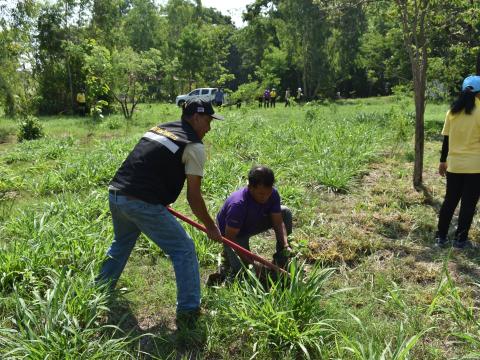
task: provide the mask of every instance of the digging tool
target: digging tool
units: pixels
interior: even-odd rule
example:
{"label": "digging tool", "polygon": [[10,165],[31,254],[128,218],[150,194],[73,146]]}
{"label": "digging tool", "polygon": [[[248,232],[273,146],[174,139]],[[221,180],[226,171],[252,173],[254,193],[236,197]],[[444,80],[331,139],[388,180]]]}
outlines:
{"label": "digging tool", "polygon": [[[244,248],[232,241],[222,236],[222,242],[227,245],[233,249],[238,253],[246,257],[256,261],[262,264],[268,268],[272,270],[286,274],[287,272],[283,269],[268,261],[260,256],[253,253]],[[192,220],[186,216],[176,211],[169,207],[167,207],[168,211],[178,218],[184,221],[198,229],[206,233],[206,228],[202,225]]]}

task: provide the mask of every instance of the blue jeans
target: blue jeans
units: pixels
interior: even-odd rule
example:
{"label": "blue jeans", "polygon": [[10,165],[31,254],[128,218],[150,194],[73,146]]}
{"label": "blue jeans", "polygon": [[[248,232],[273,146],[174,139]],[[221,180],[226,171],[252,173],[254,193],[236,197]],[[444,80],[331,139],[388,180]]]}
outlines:
{"label": "blue jeans", "polygon": [[163,250],[172,260],[175,273],[177,289],[177,312],[197,310],[200,305],[200,284],[199,267],[194,244],[192,239],[165,206],[152,204],[136,199],[111,192],[109,198],[110,209],[112,217],[114,232],[114,239],[107,253],[108,258],[102,265],[97,281],[104,282],[109,281],[112,287],[115,286],[124,268],[136,242],[141,232],[147,236]]}

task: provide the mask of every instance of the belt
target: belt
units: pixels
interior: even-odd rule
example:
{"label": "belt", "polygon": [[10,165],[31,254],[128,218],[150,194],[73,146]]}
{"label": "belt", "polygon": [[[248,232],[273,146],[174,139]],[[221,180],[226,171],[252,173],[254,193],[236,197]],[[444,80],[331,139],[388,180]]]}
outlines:
{"label": "belt", "polygon": [[109,189],[109,193],[118,196],[124,196],[129,200],[140,200],[139,198],[129,195],[125,193],[120,190]]}

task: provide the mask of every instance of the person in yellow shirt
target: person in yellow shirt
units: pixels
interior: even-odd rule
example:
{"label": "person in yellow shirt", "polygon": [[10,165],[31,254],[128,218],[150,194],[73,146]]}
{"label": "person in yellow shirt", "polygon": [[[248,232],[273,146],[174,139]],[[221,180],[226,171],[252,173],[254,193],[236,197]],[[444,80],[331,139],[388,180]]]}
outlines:
{"label": "person in yellow shirt", "polygon": [[85,116],[86,110],[86,98],[85,93],[83,89],[82,89],[77,93],[76,97],[77,105],[79,114],[82,116]]}
{"label": "person in yellow shirt", "polygon": [[438,228],[436,235],[436,245],[443,248],[449,244],[447,236],[449,226],[455,210],[459,202],[461,203],[456,233],[452,246],[459,249],[475,247],[468,237],[476,206],[480,196],[480,76],[472,76],[464,79],[461,92],[447,113],[442,133],[444,137],[439,167],[439,174],[446,177],[446,195],[439,214]]}
{"label": "person in yellow shirt", "polygon": [[276,100],[277,94],[275,87],[274,89],[273,87],[270,93],[270,106],[274,108],[275,108],[276,104]]}

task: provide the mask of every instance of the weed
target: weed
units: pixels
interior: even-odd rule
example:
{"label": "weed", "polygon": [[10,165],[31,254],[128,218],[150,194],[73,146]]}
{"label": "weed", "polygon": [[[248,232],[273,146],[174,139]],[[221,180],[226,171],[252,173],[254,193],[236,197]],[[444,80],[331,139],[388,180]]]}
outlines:
{"label": "weed", "polygon": [[25,140],[35,140],[40,138],[44,136],[43,132],[43,128],[38,119],[34,117],[29,115],[24,120],[20,122],[17,137],[18,141],[21,142]]}
{"label": "weed", "polygon": [[235,281],[231,287],[228,298],[220,304],[220,310],[227,321],[236,325],[235,331],[241,336],[247,337],[246,342],[252,345],[255,353],[269,354],[275,359],[275,354],[290,357],[303,356],[310,358],[322,353],[322,347],[333,338],[334,330],[334,319],[329,318],[322,305],[322,301],[326,301],[331,294],[324,290],[324,285],[332,274],[333,269],[324,269],[317,265],[308,271],[308,276],[304,279],[304,266],[292,261],[287,276],[275,281],[270,278],[268,291],[262,283],[251,270],[246,270],[246,278],[242,281]]}

